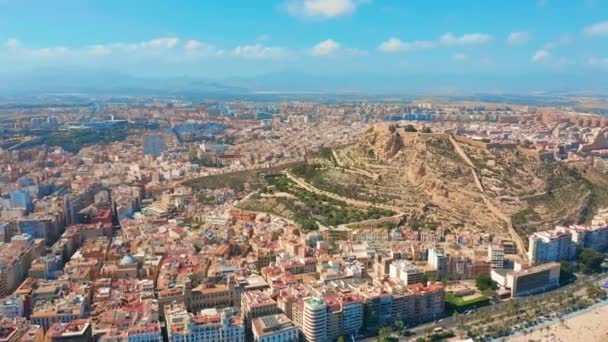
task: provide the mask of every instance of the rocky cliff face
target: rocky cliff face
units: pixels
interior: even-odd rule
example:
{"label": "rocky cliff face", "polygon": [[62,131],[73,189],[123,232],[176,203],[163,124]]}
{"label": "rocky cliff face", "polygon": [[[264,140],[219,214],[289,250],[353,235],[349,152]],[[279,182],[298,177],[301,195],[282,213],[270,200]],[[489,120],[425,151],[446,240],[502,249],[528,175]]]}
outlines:
{"label": "rocky cliff face", "polygon": [[557,223],[576,223],[588,212],[587,207],[599,205],[591,202],[603,197],[593,193],[594,183],[584,179],[584,173],[555,162],[542,162],[525,156],[514,149],[486,150],[460,143],[459,146],[470,160],[466,161],[457,152],[448,135],[409,133],[398,127],[379,124],[369,129],[358,144],[336,151],[346,166],[376,174],[378,178],[365,184],[349,184],[343,179],[339,181],[348,186],[359,186],[362,192],[381,195],[388,204],[402,208],[404,212],[412,212],[415,217],[434,223],[458,226],[464,225],[486,232],[506,235],[504,222],[489,210],[472,175],[472,168],[476,172],[489,199],[504,214],[511,217],[523,237],[537,229],[546,229]]}
{"label": "rocky cliff face", "polygon": [[386,127],[380,126],[372,126],[366,133],[363,139],[363,143],[369,145],[370,149],[374,152],[374,155],[381,159],[392,159],[401,149],[404,146],[402,136],[396,131],[388,127],[395,127],[393,126]]}

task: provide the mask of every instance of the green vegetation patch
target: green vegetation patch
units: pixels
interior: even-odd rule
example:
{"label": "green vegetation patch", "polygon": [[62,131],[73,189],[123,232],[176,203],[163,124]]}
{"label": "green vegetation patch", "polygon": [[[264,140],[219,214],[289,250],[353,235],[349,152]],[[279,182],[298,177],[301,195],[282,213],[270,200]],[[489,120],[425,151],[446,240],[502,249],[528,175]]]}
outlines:
{"label": "green vegetation patch", "polygon": [[462,297],[457,296],[450,292],[446,292],[446,302],[450,304],[455,310],[460,311],[468,309],[468,308],[481,306],[488,305],[490,300],[488,297],[481,295],[470,300],[466,300]]}
{"label": "green vegetation patch", "polygon": [[349,174],[345,169],[329,167],[324,167],[318,164],[307,164],[298,165],[290,170],[293,174],[303,179],[317,188],[340,196],[368,202],[381,203],[386,203],[398,198],[392,195],[384,194],[368,190],[364,185],[376,182],[367,176]]}
{"label": "green vegetation patch", "polygon": [[91,129],[74,130],[64,131],[55,131],[45,139],[45,143],[50,146],[60,146],[66,151],[74,153],[78,153],[82,147],[94,144],[106,144],[117,141],[124,141],[128,135],[128,128],[124,127],[117,127],[110,129],[103,130]]}
{"label": "green vegetation patch", "polygon": [[215,175],[201,177],[184,182],[184,185],[191,187],[195,191],[199,191],[203,189],[216,189],[229,187],[237,191],[254,190],[260,189],[267,184],[264,178],[265,175],[278,173],[286,168],[299,164],[294,162],[293,164],[261,169],[239,171]]}
{"label": "green vegetation patch", "polygon": [[540,220],[541,218],[539,214],[535,212],[533,208],[529,207],[525,209],[520,211],[514,215],[512,217],[512,221],[514,225],[523,225],[529,222],[532,222]]}
{"label": "green vegetation patch", "polygon": [[[314,230],[318,229],[317,221],[322,225],[331,226],[337,226],[343,224],[381,218],[394,215],[395,213],[389,210],[384,210],[376,208],[363,209],[352,206],[342,201],[336,200],[327,196],[311,192],[298,186],[286,177],[282,175],[267,176],[265,181],[269,184],[261,190],[261,194],[271,195],[275,193],[285,193],[293,195],[293,198],[280,198],[274,199],[280,203],[284,211],[288,211],[292,219],[296,222],[301,225],[304,230]],[[256,200],[261,201],[265,199],[260,198]]]}

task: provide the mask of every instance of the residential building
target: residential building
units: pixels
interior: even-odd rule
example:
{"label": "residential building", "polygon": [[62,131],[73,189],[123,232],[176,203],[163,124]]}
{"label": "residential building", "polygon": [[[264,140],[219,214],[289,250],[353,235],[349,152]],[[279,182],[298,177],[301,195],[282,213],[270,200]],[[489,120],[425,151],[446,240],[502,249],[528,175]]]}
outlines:
{"label": "residential building", "polygon": [[422,283],[424,280],[424,274],[423,270],[417,267],[410,262],[405,260],[398,260],[391,263],[389,273],[389,277],[399,279],[403,281],[408,285],[419,283]]}
{"label": "residential building", "polygon": [[535,265],[550,262],[569,260],[574,256],[576,249],[576,245],[572,243],[572,234],[567,230],[552,230],[548,231],[535,232],[529,236],[528,258],[531,265]]}
{"label": "residential building", "polygon": [[16,208],[24,209],[28,214],[32,212],[34,208],[32,199],[29,193],[20,189],[16,189],[10,193],[10,199],[11,207]]}
{"label": "residential building", "polygon": [[252,326],[254,342],[290,342],[297,341],[298,337],[298,330],[292,321],[284,314],[277,314],[275,315],[263,316],[252,320]]}
{"label": "residential building", "polygon": [[244,328],[241,318],[238,315],[238,311],[232,308],[228,308],[220,310],[214,309],[209,309],[203,310],[197,315],[188,312],[184,303],[175,303],[164,307],[167,329],[167,334],[169,342],[243,342],[245,337]]}
{"label": "residential building", "polygon": [[39,326],[29,323],[26,319],[21,317],[9,318],[0,316],[0,342],[44,342],[44,330]]}
{"label": "residential building", "polygon": [[40,300],[35,302],[30,318],[32,323],[40,325],[46,329],[56,323],[68,323],[77,319],[86,317],[87,313],[86,309],[88,300],[84,296],[71,294],[62,298],[58,298],[51,300]]}
{"label": "residential building", "polygon": [[431,267],[436,271],[437,279],[441,279],[445,276],[446,272],[446,257],[443,250],[436,248],[432,248],[428,250],[428,262]]}
{"label": "residential building", "polygon": [[276,302],[266,294],[259,290],[245,291],[241,296],[241,315],[247,333],[246,340],[250,342],[253,338],[251,332],[252,320],[259,317],[276,314],[278,313],[278,307]]}
{"label": "residential building", "polygon": [[504,249],[502,245],[489,245],[488,248],[488,257],[490,264],[491,268],[504,268],[504,257],[505,253]]}
{"label": "residential building", "polygon": [[79,319],[66,323],[58,322],[51,325],[46,332],[46,342],[86,342],[93,341],[92,328],[91,323],[85,319]]}
{"label": "residential building", "polygon": [[304,301],[303,312],[303,333],[307,341],[323,342],[328,341],[327,336],[327,307],[322,298],[312,298]]}
{"label": "residential building", "polygon": [[572,234],[572,242],[582,248],[590,248],[599,251],[606,251],[608,248],[608,224],[603,224],[601,225],[583,226],[577,225],[568,227],[568,231]]}
{"label": "residential building", "polygon": [[446,267],[446,278],[449,280],[454,280],[473,279],[482,274],[489,274],[491,269],[489,261],[469,257],[469,256],[457,254],[458,255],[448,255]]}
{"label": "residential building", "polygon": [[0,299],[0,316],[7,317],[5,318],[25,317],[25,309],[24,296],[13,294]]}

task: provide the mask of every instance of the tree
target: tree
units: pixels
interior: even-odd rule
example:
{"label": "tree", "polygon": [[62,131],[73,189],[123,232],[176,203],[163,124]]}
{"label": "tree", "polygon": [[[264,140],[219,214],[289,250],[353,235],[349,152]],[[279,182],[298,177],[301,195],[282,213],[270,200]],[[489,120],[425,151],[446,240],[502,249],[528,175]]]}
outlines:
{"label": "tree", "polygon": [[586,274],[589,274],[601,271],[601,265],[603,261],[604,257],[601,253],[597,252],[592,249],[586,248],[583,249],[578,258],[579,265],[580,271]]}
{"label": "tree", "polygon": [[480,274],[476,279],[476,286],[477,286],[479,290],[483,291],[488,289],[495,290],[497,289],[497,283],[490,278],[492,277],[488,274]]}
{"label": "tree", "polygon": [[392,331],[390,327],[381,327],[379,331],[379,336],[378,341],[383,342],[388,341],[392,333]]}
{"label": "tree", "polygon": [[337,342],[346,342],[345,338],[343,337],[345,336],[340,336],[339,338],[338,336]]}
{"label": "tree", "polygon": [[403,321],[399,319],[395,323],[395,327],[396,327],[398,331],[402,331],[404,327],[404,325]]}
{"label": "tree", "polygon": [[404,128],[405,132],[417,132],[417,130],[413,125],[409,124]]}
{"label": "tree", "polygon": [[432,133],[432,132],[431,128],[427,127],[425,127],[422,129],[422,133]]}

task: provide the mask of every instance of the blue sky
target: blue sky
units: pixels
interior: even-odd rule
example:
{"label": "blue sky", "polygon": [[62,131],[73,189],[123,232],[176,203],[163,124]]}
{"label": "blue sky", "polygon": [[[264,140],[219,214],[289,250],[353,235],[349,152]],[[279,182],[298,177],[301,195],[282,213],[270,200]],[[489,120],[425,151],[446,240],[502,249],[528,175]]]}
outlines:
{"label": "blue sky", "polygon": [[111,69],[137,76],[152,77],[183,76],[222,79],[252,78],[279,74],[299,76],[331,77],[346,80],[350,83],[384,82],[398,86],[400,77],[418,79],[422,77],[436,78],[439,87],[442,79],[479,78],[484,84],[499,89],[530,81],[541,89],[543,82],[553,83],[561,74],[576,79],[580,88],[586,87],[584,80],[601,83],[608,75],[608,0],[442,0],[225,0],[219,1],[97,0],[0,0],[0,73],[22,72],[53,68]]}

